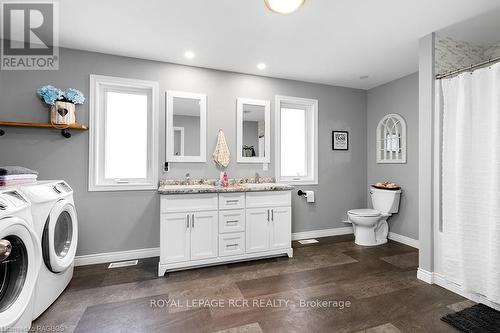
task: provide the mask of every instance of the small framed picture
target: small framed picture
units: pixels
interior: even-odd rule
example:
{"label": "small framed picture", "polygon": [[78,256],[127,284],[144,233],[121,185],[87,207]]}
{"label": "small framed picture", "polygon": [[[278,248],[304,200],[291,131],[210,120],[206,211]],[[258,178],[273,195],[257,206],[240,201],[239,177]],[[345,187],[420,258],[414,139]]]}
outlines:
{"label": "small framed picture", "polygon": [[348,131],[332,131],[332,150],[345,150],[343,151],[349,150],[349,135]]}

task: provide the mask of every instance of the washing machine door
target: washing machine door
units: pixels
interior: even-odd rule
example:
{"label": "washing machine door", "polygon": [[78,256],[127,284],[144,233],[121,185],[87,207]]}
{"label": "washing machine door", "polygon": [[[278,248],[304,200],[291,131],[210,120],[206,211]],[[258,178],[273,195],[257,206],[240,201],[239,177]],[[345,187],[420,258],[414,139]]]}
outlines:
{"label": "washing machine door", "polygon": [[47,219],[44,229],[42,239],[42,250],[44,262],[48,269],[55,273],[63,272],[73,265],[77,246],[77,239],[78,227],[76,211],[74,205],[64,199],[57,202],[52,209]]}
{"label": "washing machine door", "polygon": [[7,331],[7,329],[13,326],[31,305],[31,301],[40,267],[41,255],[39,240],[34,231],[24,220],[14,217],[0,218],[0,332]]}

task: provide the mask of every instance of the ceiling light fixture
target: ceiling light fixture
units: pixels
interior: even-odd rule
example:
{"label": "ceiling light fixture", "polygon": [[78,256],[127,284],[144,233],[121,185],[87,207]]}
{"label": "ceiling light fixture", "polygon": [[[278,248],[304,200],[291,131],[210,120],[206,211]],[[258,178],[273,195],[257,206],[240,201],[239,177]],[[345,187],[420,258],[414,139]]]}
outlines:
{"label": "ceiling light fixture", "polygon": [[263,70],[267,68],[265,67],[267,67],[265,63],[259,63],[257,66],[257,67],[259,70]]}
{"label": "ceiling light fixture", "polygon": [[268,8],[269,9],[274,12],[281,14],[288,14],[292,13],[296,11],[302,6],[304,5],[305,1],[306,0],[264,0],[265,3]]}
{"label": "ceiling light fixture", "polygon": [[185,58],[189,59],[193,59],[195,56],[194,52],[190,51],[186,51],[184,54]]}

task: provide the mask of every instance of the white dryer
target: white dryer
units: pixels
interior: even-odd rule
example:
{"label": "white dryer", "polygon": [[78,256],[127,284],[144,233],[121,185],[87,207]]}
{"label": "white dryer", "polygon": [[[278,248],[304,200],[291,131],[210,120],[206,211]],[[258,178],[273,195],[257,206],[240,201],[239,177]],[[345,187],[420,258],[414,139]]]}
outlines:
{"label": "white dryer", "polygon": [[15,188],[0,188],[0,332],[28,332],[31,326],[33,315],[34,293],[41,262],[40,242],[33,228],[32,218],[29,201]]}
{"label": "white dryer", "polygon": [[74,204],[73,191],[65,181],[40,181],[38,182],[19,186],[20,190],[25,194],[32,204],[32,212],[35,231],[40,239],[43,258],[35,293],[34,312],[34,319],[41,315],[60,295],[68,285],[73,275],[74,260],[77,246],[78,230],[77,216]]}

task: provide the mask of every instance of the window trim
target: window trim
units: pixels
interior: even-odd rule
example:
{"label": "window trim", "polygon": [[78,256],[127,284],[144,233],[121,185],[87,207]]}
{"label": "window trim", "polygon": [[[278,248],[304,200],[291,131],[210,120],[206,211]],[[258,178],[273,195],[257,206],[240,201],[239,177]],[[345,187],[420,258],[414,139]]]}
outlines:
{"label": "window trim", "polygon": [[[89,120],[89,176],[88,191],[127,191],[150,190],[157,190],[158,184],[158,158],[159,136],[159,82],[98,75],[90,75]],[[101,109],[101,91],[107,86],[113,86],[132,90],[137,89],[146,89],[150,91],[151,95],[151,113],[148,126],[150,130],[148,134],[148,158],[147,177],[142,181],[134,181],[131,179],[118,180],[114,183],[104,182],[99,173],[101,165],[99,163],[100,156],[96,156],[104,149],[104,140],[101,139],[102,126],[104,126],[99,118],[99,113]]]}
{"label": "window trim", "polygon": [[[275,177],[277,182],[293,185],[318,185],[318,104],[318,100],[304,98],[276,95],[275,98]],[[286,104],[297,105],[305,108],[308,122],[307,127],[308,139],[312,142],[308,142],[308,155],[310,155],[308,159],[308,175],[305,177],[286,177],[281,177],[281,112],[282,104]]]}

